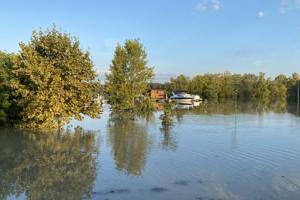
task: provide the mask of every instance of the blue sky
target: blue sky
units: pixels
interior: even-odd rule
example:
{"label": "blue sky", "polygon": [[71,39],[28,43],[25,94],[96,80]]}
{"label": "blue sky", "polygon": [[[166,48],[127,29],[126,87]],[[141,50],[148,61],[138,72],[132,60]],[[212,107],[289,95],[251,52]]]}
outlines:
{"label": "blue sky", "polygon": [[32,30],[49,27],[55,24],[63,30],[79,38],[84,49],[89,49],[97,70],[104,72],[108,70],[113,54],[115,45],[122,42],[126,39],[139,38],[148,51],[149,64],[154,67],[156,72],[161,78],[182,73],[192,76],[199,73],[230,71],[234,73],[244,73],[249,72],[253,73],[264,72],[271,76],[281,73],[289,74],[300,69],[300,0],[147,0],[112,0],[108,1],[100,0],[53,0],[49,1],[33,0],[22,1],[10,0],[0,0],[0,18],[1,22],[0,41],[0,49],[10,52],[18,52],[18,43],[22,41],[27,42],[30,38]]}

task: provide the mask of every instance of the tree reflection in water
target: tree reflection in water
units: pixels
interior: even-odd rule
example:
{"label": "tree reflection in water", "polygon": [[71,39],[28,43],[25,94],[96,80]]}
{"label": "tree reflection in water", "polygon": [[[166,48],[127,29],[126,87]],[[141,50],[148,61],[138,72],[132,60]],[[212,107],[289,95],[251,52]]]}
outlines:
{"label": "tree reflection in water", "polygon": [[111,145],[116,167],[117,170],[125,172],[130,175],[137,176],[141,175],[144,168],[146,162],[146,158],[149,151],[151,141],[145,125],[139,122],[135,114],[126,112],[118,113],[112,112],[111,117],[108,124],[108,133],[109,141]]}
{"label": "tree reflection in water", "polygon": [[75,128],[74,133],[69,130],[58,133],[53,133],[45,134],[20,131],[5,130],[0,132],[0,186],[0,199],[5,199],[9,196],[18,196],[25,194],[28,199],[36,200],[47,199],[76,199],[87,198],[91,196],[92,191],[96,174],[96,158],[98,154],[98,148],[94,133],[85,131],[81,128]]}
{"label": "tree reflection in water", "polygon": [[231,101],[226,100],[226,101],[213,102],[203,103],[198,107],[192,109],[184,110],[176,110],[175,115],[178,123],[182,122],[184,115],[188,114],[203,115],[220,114],[224,115],[241,114],[255,114],[261,115],[272,112],[277,113],[284,113],[287,111],[293,113],[292,109],[289,108],[293,107],[293,104],[288,104],[286,100],[280,101],[271,102],[267,103],[258,101],[245,101],[247,102],[239,101]]}
{"label": "tree reflection in water", "polygon": [[175,123],[173,119],[174,113],[174,109],[172,104],[170,103],[164,103],[164,107],[163,112],[160,116],[161,123],[161,127],[160,129],[163,135],[162,144],[163,149],[167,149],[176,150],[177,146],[176,136],[172,130],[173,127]]}

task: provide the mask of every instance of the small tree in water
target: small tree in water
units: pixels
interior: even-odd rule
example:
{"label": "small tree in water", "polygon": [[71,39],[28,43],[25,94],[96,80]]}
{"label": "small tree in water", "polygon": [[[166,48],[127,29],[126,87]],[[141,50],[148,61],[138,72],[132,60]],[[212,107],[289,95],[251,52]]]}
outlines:
{"label": "small tree in water", "polygon": [[100,84],[95,80],[96,76],[90,56],[88,52],[81,49],[78,39],[74,39],[68,34],[59,32],[54,26],[51,30],[34,32],[33,33],[31,40],[28,44],[20,43],[20,54],[16,60],[12,70],[12,77],[11,86],[13,91],[13,95],[20,110],[20,126],[27,128],[57,128],[69,122],[73,118],[81,120],[85,114],[94,117],[98,117],[100,110],[100,105],[94,101],[94,91]]}
{"label": "small tree in water", "polygon": [[175,150],[177,147],[176,137],[172,132],[172,127],[174,126],[173,115],[174,117],[174,112],[172,103],[168,102],[165,102],[164,105],[164,110],[160,117],[161,123],[161,129],[160,129],[163,134],[162,147],[167,149],[171,149]]}
{"label": "small tree in water", "polygon": [[127,40],[123,46],[119,45],[116,47],[115,54],[110,67],[110,72],[106,76],[107,81],[106,84],[106,91],[108,94],[108,99],[111,104],[113,109],[118,110],[128,110],[133,111],[137,109],[136,102],[140,105],[148,106],[150,101],[148,99],[149,97],[147,93],[148,85],[149,82],[154,76],[152,68],[148,67],[147,60],[147,55],[145,49],[141,43],[137,40]]}
{"label": "small tree in water", "polygon": [[173,118],[174,113],[173,112],[172,107],[172,103],[171,103],[167,102],[169,103],[164,103],[164,110],[163,115],[162,113],[160,117],[162,128],[161,130],[165,132],[169,132],[171,127],[174,125]]}

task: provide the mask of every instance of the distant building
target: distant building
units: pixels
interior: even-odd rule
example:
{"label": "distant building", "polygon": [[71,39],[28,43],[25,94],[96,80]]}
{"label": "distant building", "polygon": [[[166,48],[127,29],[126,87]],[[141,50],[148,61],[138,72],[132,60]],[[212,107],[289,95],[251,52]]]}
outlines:
{"label": "distant building", "polygon": [[166,91],[161,89],[151,89],[150,94],[151,98],[157,100],[162,99],[166,99]]}

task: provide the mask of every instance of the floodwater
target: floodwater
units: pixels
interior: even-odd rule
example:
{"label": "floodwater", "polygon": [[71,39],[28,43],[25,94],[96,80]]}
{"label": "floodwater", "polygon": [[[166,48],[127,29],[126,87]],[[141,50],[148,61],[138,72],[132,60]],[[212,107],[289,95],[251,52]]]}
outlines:
{"label": "floodwater", "polygon": [[91,119],[87,118],[81,122],[73,121],[66,131],[58,133],[36,133],[5,129],[0,131],[0,199],[31,199],[35,200],[50,199],[64,199],[137,200],[141,199],[168,200],[262,200],[275,199],[300,200],[300,118],[296,116],[297,107],[283,104],[265,105],[249,103],[243,104],[230,102],[225,103],[202,105],[196,108],[179,106],[172,113],[171,123],[166,127],[162,125],[161,119],[164,112],[158,111],[154,113],[133,118],[116,116],[111,115],[109,106],[105,106],[100,119]]}

